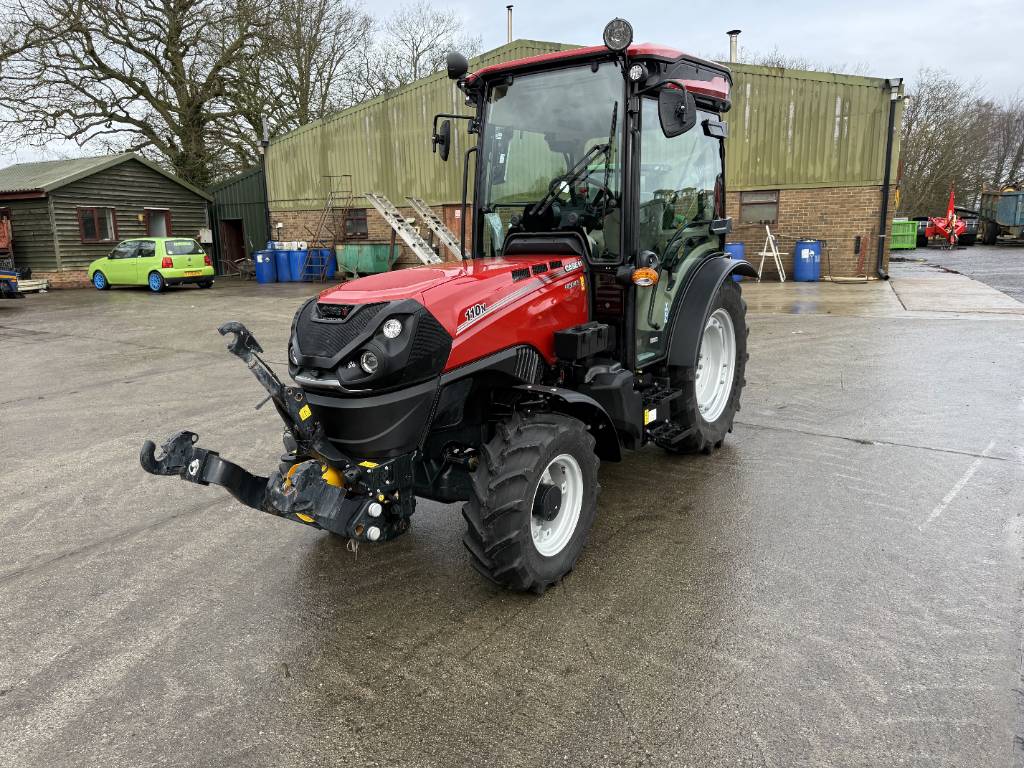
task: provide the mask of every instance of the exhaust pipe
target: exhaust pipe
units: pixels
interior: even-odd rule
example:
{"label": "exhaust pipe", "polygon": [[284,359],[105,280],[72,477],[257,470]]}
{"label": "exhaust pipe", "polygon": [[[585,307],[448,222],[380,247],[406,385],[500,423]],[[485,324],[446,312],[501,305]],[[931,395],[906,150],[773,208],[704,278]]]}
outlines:
{"label": "exhaust pipe", "polygon": [[738,37],[741,32],[739,29],[734,29],[727,32],[730,40],[729,61],[731,63],[737,63],[738,59]]}
{"label": "exhaust pipe", "polygon": [[507,12],[507,42],[511,43],[513,38],[512,35],[512,11],[514,6],[510,4],[506,6]]}

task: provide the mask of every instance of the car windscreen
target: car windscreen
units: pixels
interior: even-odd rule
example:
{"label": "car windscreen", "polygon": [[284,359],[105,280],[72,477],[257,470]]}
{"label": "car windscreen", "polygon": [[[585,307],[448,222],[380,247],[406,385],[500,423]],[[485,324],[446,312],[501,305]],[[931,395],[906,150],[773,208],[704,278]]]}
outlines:
{"label": "car windscreen", "polygon": [[166,241],[165,248],[167,255],[174,256],[205,253],[199,243],[191,239],[176,239]]}

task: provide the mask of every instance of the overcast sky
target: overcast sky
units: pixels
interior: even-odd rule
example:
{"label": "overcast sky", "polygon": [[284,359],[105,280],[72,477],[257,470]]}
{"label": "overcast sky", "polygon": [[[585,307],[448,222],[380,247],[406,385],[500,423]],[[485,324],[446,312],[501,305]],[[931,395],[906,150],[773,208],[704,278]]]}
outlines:
{"label": "overcast sky", "polygon": [[[583,44],[599,44],[604,23],[620,14],[633,24],[636,40],[662,43],[706,57],[725,56],[728,50],[727,29],[741,28],[740,46],[751,51],[770,52],[773,48],[825,66],[838,65],[874,76],[914,78],[920,67],[940,67],[971,81],[977,79],[987,95],[998,98],[1024,91],[1024,0],[858,0],[854,2],[791,0],[668,0],[642,3],[602,0],[518,0],[513,11],[513,37]],[[436,6],[450,8],[461,14],[471,32],[482,36],[485,50],[506,42],[506,0],[434,0]],[[71,145],[53,145],[44,152],[9,146],[0,139],[0,167],[15,162],[90,154]],[[371,13],[383,18],[403,5],[403,0],[368,0],[363,4]]]}

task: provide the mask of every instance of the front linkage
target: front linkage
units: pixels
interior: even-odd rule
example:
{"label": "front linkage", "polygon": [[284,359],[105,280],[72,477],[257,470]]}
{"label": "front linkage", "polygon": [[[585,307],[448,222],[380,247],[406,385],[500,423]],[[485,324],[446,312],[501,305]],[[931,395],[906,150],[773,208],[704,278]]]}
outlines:
{"label": "front linkage", "polygon": [[271,477],[255,475],[213,451],[196,446],[198,434],[188,431],[178,432],[161,445],[159,459],[154,441],[144,441],[140,456],[141,466],[153,475],[177,475],[198,485],[219,485],[244,504],[270,514],[317,527],[354,540],[374,541],[392,539],[407,530],[416,501],[411,487],[412,455],[405,455],[381,462],[356,462],[337,451],[324,436],[323,427],[310,408],[301,389],[284,385],[261,357],[262,347],[243,324],[229,321],[217,330],[223,335],[233,334],[227,349],[245,362],[265,390],[285,424],[284,438],[286,454]]}

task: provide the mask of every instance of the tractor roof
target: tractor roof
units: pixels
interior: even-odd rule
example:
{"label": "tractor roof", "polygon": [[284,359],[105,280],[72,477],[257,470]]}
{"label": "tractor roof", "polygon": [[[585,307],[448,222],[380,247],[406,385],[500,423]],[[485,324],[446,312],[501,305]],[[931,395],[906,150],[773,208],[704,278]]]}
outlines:
{"label": "tractor roof", "polygon": [[[670,47],[649,43],[632,44],[627,50],[630,59],[651,59],[667,62],[684,61],[709,70],[706,79],[681,79],[689,91],[715,99],[728,100],[732,80],[730,70],[723,65],[690,55]],[[497,75],[532,69],[542,69],[560,64],[612,55],[606,46],[590,46],[553,52],[487,66],[469,75],[466,81],[471,83],[479,79],[484,79]]]}

